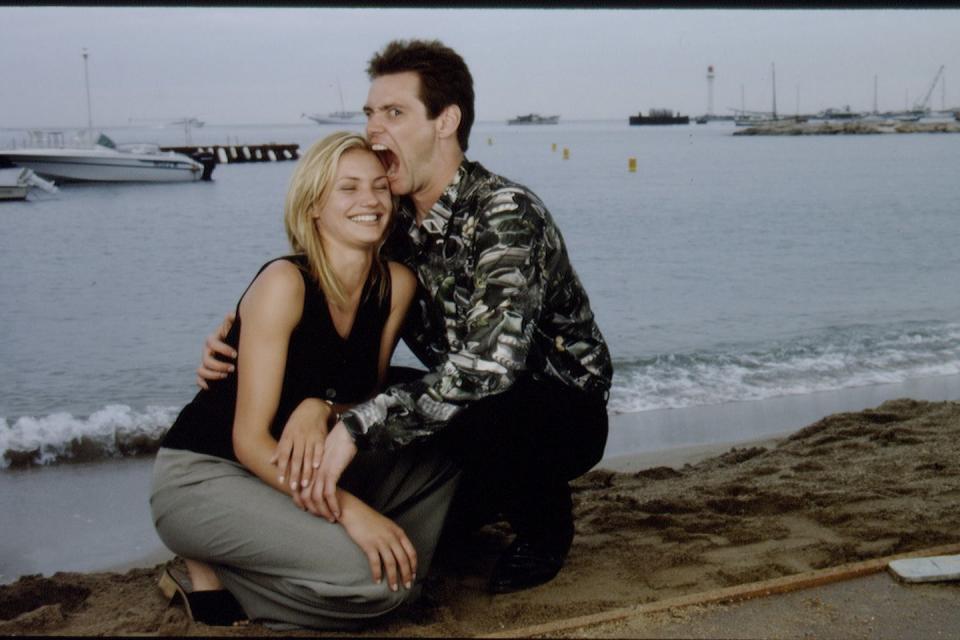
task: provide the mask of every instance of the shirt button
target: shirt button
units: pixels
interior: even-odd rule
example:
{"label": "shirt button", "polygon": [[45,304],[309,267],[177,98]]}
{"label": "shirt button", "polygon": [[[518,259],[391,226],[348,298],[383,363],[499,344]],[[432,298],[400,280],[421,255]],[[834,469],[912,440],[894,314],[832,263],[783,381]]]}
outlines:
{"label": "shirt button", "polygon": [[336,397],[336,390],[332,388],[328,388],[325,393],[325,394],[328,399],[332,399]]}

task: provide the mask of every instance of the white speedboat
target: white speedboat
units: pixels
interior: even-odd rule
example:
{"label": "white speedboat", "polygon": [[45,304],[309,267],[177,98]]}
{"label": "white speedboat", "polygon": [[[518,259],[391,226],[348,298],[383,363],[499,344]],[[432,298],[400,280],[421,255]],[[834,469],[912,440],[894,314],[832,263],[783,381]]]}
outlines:
{"label": "white speedboat", "polygon": [[64,144],[63,133],[58,131],[32,130],[28,132],[29,140],[23,148],[0,149],[0,165],[3,159],[17,166],[30,169],[41,176],[63,182],[191,182],[209,178],[215,162],[202,163],[185,155],[170,151],[164,152],[155,144],[117,145],[102,133],[94,142],[87,67],[87,50],[83,48],[84,73],[87,101],[87,129],[69,145]]}
{"label": "white speedboat", "polygon": [[204,178],[204,165],[188,156],[170,151],[162,152],[157,145],[140,144],[116,146],[107,136],[101,135],[95,144],[85,146],[81,144],[66,146],[57,143],[58,137],[51,143],[49,137],[39,132],[31,132],[31,145],[17,149],[0,149],[0,157],[18,166],[28,168],[43,177],[63,182],[192,182]]}

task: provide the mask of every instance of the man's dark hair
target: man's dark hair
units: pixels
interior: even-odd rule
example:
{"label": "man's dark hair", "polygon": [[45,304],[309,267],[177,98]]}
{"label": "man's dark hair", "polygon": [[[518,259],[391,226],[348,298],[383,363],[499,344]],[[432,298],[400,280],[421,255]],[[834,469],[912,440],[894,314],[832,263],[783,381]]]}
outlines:
{"label": "man's dark hair", "polygon": [[371,80],[384,75],[414,71],[420,78],[420,100],[425,105],[429,119],[435,119],[445,107],[455,103],[461,111],[461,119],[457,132],[457,138],[462,151],[467,151],[470,131],[474,120],[474,94],[472,77],[466,64],[459,54],[437,40],[396,40],[389,43],[370,59],[367,72]]}

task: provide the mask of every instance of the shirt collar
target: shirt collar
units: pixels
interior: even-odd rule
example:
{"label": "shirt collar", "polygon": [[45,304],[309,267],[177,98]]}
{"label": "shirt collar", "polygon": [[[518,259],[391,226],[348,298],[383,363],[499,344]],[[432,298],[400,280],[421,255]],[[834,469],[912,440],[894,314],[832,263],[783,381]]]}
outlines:
{"label": "shirt collar", "polygon": [[468,172],[468,164],[465,158],[461,163],[456,173],[437,201],[431,208],[420,226],[415,223],[416,216],[411,204],[408,200],[406,215],[414,221],[410,226],[409,235],[416,244],[421,244],[430,236],[440,238],[445,234],[448,224],[454,213],[454,208],[462,187],[466,185],[466,179]]}

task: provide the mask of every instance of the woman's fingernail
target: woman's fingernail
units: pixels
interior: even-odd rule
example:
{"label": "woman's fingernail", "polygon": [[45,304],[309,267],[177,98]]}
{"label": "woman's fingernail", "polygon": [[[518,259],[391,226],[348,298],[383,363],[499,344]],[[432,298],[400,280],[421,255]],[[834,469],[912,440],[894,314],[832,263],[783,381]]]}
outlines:
{"label": "woman's fingernail", "polygon": [[410,590],[412,587],[412,582],[408,581],[404,585],[407,590]]}
{"label": "woman's fingernail", "polygon": [[278,481],[281,483],[283,483],[285,479],[285,476],[281,475],[280,477],[279,475]]}
{"label": "woman's fingernail", "polygon": [[396,592],[397,590],[398,592],[398,588],[397,584],[392,584],[390,587],[392,591]]}

